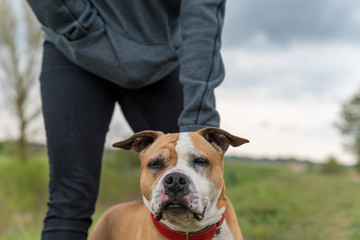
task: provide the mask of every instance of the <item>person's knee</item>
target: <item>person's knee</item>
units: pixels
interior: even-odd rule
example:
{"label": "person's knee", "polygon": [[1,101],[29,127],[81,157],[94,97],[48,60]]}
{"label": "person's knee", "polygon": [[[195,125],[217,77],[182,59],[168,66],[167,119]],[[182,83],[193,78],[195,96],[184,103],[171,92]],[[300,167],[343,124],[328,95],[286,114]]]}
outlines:
{"label": "person's knee", "polygon": [[77,176],[61,175],[55,173],[51,175],[50,189],[50,193],[49,210],[53,209],[58,212],[59,216],[69,217],[77,219],[78,218],[87,218],[91,216],[93,212],[98,192],[98,183],[97,183],[89,177],[90,178],[86,178],[81,176]]}

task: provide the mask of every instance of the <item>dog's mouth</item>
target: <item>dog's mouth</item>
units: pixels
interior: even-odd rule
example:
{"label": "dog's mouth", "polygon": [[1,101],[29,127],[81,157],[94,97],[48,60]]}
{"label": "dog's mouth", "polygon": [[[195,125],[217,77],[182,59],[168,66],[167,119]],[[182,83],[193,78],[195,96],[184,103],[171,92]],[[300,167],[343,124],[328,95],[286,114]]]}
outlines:
{"label": "dog's mouth", "polygon": [[166,216],[166,218],[173,217],[177,217],[190,218],[192,217],[198,221],[200,221],[204,218],[205,208],[202,213],[198,213],[194,212],[188,207],[182,203],[176,200],[172,201],[170,201],[166,203],[164,203],[162,208],[160,212],[158,212],[155,216],[155,220],[159,221],[164,217],[162,216]]}
{"label": "dog's mouth", "polygon": [[164,211],[179,212],[187,211],[189,209],[186,207],[178,201],[174,200],[176,201],[173,201],[165,205],[164,210]]}

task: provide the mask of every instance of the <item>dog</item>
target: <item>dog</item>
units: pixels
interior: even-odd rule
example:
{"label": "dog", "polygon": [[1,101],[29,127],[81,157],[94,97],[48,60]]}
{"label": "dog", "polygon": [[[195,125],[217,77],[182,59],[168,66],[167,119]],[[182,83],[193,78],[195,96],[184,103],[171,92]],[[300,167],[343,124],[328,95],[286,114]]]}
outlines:
{"label": "dog", "polygon": [[135,134],[126,140],[114,143],[112,147],[121,148],[127,150],[133,149],[139,157],[141,162],[141,175],[140,184],[144,201],[123,203],[110,208],[100,219],[89,236],[88,240],[142,240],[146,239],[155,240],[211,240],[243,240],[233,206],[225,194],[224,169],[224,154],[230,145],[236,147],[249,142],[247,139],[241,138],[215,127],[208,127],[195,132],[173,133],[167,134],[157,131],[143,131]]}

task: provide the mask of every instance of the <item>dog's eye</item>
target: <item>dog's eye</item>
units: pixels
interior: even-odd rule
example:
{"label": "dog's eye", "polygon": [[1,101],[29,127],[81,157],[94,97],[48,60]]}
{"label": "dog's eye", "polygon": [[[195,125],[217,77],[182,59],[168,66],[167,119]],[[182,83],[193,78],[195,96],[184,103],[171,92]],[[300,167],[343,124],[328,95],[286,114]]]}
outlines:
{"label": "dog's eye", "polygon": [[198,158],[195,158],[193,161],[194,164],[197,165],[206,166],[210,164],[209,160],[205,158],[201,158],[202,157]]}
{"label": "dog's eye", "polygon": [[156,160],[152,160],[148,162],[147,167],[151,169],[160,169],[164,168],[165,164],[164,163],[161,159],[154,159]]}

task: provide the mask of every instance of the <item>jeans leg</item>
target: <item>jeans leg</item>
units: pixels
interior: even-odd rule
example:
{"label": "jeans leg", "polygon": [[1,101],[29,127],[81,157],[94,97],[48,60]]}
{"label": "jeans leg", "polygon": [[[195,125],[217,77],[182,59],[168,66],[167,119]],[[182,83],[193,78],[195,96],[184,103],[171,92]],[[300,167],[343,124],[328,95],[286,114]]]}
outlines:
{"label": "jeans leg", "polygon": [[118,100],[125,117],[132,129],[136,132],[144,130],[153,130],[162,131],[166,133],[175,132],[179,132],[178,121],[179,116],[183,109],[183,88],[179,81],[179,69],[176,69],[164,78],[154,84],[135,90],[120,89],[121,93],[118,94]]}
{"label": "jeans leg", "polygon": [[113,86],[108,82],[81,69],[70,62],[50,43],[45,43],[44,48],[43,65],[40,80],[43,111],[46,130],[50,172],[48,212],[44,220],[44,225],[42,235],[42,240],[76,240],[86,240],[87,232],[90,225],[98,192],[102,155],[105,138],[112,115],[116,99],[113,94]]}

